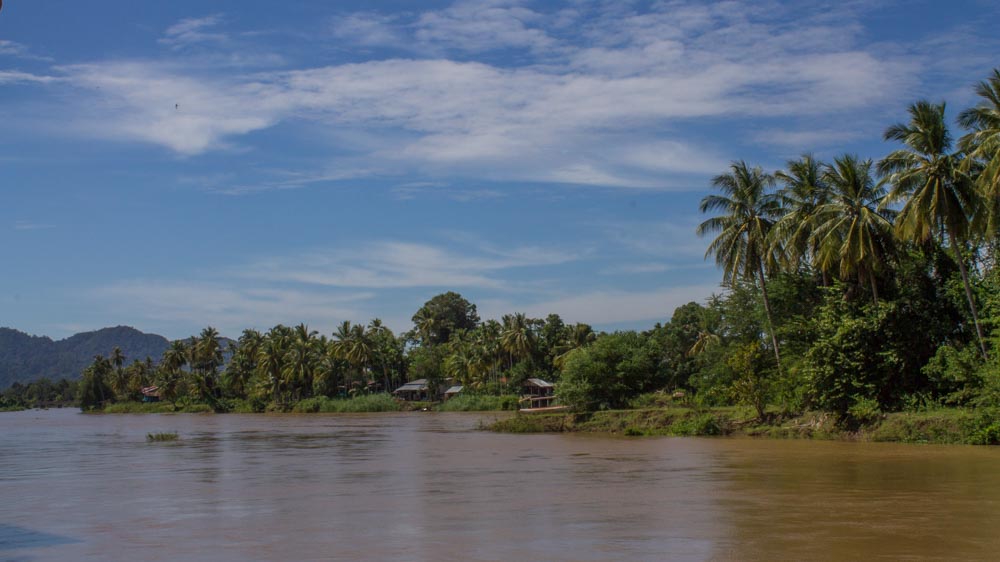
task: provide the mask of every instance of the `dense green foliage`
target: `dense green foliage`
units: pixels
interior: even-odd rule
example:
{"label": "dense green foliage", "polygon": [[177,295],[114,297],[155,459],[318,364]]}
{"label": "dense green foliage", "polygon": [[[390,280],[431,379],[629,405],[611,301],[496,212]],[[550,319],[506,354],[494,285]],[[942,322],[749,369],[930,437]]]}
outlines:
{"label": "dense green foliage", "polygon": [[54,382],[46,378],[43,378],[26,384],[16,383],[0,393],[0,410],[15,410],[28,408],[61,407],[75,405],[78,393],[78,382],[64,379]]}
{"label": "dense green foliage", "polygon": [[[705,408],[738,407],[779,433],[798,432],[798,427],[779,428],[780,421],[820,413],[808,426],[852,431],[880,424],[886,434],[921,436],[924,425],[944,433],[925,436],[927,441],[954,440],[954,434],[974,435],[970,442],[994,443],[1000,436],[995,414],[1000,408],[1000,261],[998,164],[1000,152],[1000,73],[977,88],[980,104],[960,114],[964,134],[954,143],[942,105],[919,101],[909,107],[909,122],[889,126],[884,137],[895,149],[879,162],[846,153],[826,163],[806,154],[773,174],[740,161],[712,180],[717,192],[704,198],[700,210],[710,214],[697,230],[709,238],[707,255],[721,265],[724,294],[676,308],[671,319],[648,330],[596,334],[587,324],[567,324],[556,314],[534,319],[520,312],[481,322],[476,306],[452,291],[433,297],[413,314],[414,330],[396,335],[376,319],[366,324],[343,323],[328,337],[302,326],[276,326],[265,333],[246,329],[238,340],[225,345],[214,328],[168,346],[159,361],[131,361],[117,347],[109,357],[99,356],[85,370],[77,392],[82,409],[129,409],[143,398],[142,388],[155,384],[164,403],[154,408],[188,409],[195,405],[217,411],[395,411],[403,407],[386,393],[409,379],[427,379],[432,397],[452,383],[464,385],[466,394],[441,404],[441,410],[508,409],[526,378],[542,378],[556,383],[556,397],[578,414],[634,407],[686,410],[681,419],[639,423],[633,431],[646,432],[665,423],[673,434],[725,432],[726,423],[705,414]],[[897,412],[926,412],[957,406],[973,411],[959,421],[930,416],[902,418]]]}

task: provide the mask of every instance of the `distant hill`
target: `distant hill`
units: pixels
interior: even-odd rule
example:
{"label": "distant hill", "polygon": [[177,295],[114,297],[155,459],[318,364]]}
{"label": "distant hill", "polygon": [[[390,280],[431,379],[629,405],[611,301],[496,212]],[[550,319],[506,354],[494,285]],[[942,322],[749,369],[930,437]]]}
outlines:
{"label": "distant hill", "polygon": [[6,388],[15,382],[27,382],[44,377],[52,379],[78,379],[85,368],[92,362],[95,355],[109,355],[116,346],[121,348],[130,363],[134,359],[144,360],[148,356],[158,361],[170,344],[169,340],[160,335],[144,333],[131,327],[120,326],[77,334],[62,340],[55,341],[47,337],[34,336],[9,328],[0,328],[0,389]]}

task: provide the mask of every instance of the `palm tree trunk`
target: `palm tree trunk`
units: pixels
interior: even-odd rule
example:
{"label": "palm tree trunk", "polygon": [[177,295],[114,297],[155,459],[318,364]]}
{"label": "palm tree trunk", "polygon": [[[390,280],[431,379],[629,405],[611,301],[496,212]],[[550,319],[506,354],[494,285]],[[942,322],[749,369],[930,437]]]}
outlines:
{"label": "palm tree trunk", "polygon": [[879,302],[879,298],[877,284],[876,279],[873,273],[869,273],[869,279],[872,291],[875,306],[878,306]]}
{"label": "palm tree trunk", "polygon": [[763,267],[760,263],[757,268],[760,282],[768,327],[774,348],[774,353],[776,358],[779,377],[782,374],[780,353],[773,322],[772,316],[772,312],[766,287],[765,276],[764,278]]}
{"label": "palm tree trunk", "polygon": [[954,248],[956,257],[962,277],[965,291],[972,315],[982,355],[984,359],[988,359],[988,355],[985,344],[982,328],[979,321],[977,310],[972,293],[967,270],[961,251],[954,237],[952,237],[952,244]]}

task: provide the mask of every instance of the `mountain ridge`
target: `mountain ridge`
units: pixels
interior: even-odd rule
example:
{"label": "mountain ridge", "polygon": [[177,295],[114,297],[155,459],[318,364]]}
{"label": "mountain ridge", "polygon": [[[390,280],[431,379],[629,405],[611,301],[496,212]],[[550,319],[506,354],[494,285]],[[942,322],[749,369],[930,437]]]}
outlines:
{"label": "mountain ridge", "polygon": [[120,347],[129,362],[135,359],[144,360],[148,356],[157,362],[170,344],[170,340],[157,334],[143,332],[133,327],[120,325],[76,334],[60,340],[54,340],[47,336],[32,335],[13,328],[0,327],[0,388],[6,388],[16,382],[25,383],[45,377],[55,380],[61,378],[78,379],[85,368],[92,362],[95,355],[109,355],[115,347]]}

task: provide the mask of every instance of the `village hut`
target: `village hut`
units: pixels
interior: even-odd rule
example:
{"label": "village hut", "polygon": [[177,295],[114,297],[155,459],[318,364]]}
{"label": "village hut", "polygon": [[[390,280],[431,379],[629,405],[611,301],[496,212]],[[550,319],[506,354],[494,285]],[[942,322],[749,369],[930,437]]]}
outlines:
{"label": "village hut", "polygon": [[521,401],[526,402],[528,408],[534,408],[547,407],[552,405],[555,399],[554,392],[554,384],[537,378],[529,378],[523,384],[521,390]]}
{"label": "village hut", "polygon": [[392,393],[398,398],[409,401],[424,401],[430,399],[429,387],[426,379],[418,379],[408,382],[397,389]]}

